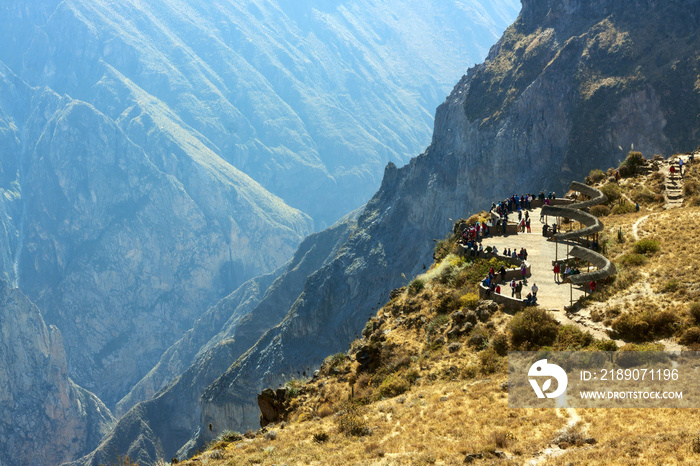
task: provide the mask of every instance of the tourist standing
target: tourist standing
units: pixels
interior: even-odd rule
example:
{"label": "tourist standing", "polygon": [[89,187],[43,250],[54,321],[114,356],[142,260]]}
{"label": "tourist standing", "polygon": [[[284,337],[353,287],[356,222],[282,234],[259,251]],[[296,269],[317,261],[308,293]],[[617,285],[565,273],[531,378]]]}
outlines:
{"label": "tourist standing", "polygon": [[559,283],[560,268],[560,264],[557,262],[555,262],[553,271],[554,273],[554,275],[555,283]]}

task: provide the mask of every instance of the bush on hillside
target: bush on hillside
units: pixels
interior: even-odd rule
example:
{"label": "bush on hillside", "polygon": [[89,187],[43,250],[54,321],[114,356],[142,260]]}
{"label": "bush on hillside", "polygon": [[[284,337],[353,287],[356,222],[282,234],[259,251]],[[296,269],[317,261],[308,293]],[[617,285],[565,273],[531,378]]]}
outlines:
{"label": "bush on hillside", "polygon": [[600,218],[609,215],[611,212],[610,208],[604,205],[598,205],[590,208],[590,214]]}
{"label": "bush on hillside", "polygon": [[581,350],[593,344],[595,338],[588,332],[584,332],[574,325],[564,325],[559,328],[552,348],[557,351],[576,351]]}
{"label": "bush on hillside", "polygon": [[617,215],[630,213],[635,212],[635,206],[629,203],[622,203],[617,205],[616,205],[612,208],[611,213]]}
{"label": "bush on hillside", "polygon": [[468,293],[460,297],[460,304],[464,307],[471,309],[475,309],[479,302],[479,296],[474,293]]}
{"label": "bush on hillside", "polygon": [[663,194],[656,193],[645,187],[638,187],[632,192],[631,196],[632,200],[638,203],[643,204],[649,204],[660,203],[664,202],[664,198]]}
{"label": "bush on hillside", "polygon": [[413,296],[421,292],[425,287],[425,280],[421,278],[417,278],[412,281],[408,284],[407,290],[409,295]]}
{"label": "bush on hillside", "polygon": [[595,184],[605,179],[606,175],[602,170],[598,169],[593,169],[585,179],[586,184]]}
{"label": "bush on hillside", "polygon": [[605,204],[609,204],[613,203],[621,198],[621,190],[618,184],[614,183],[607,183],[599,189],[607,196],[608,200]]}
{"label": "bush on hillside", "polygon": [[656,339],[669,337],[673,335],[679,324],[679,317],[669,310],[660,310],[651,308],[637,314],[627,313],[622,315],[613,322],[611,327],[616,335],[621,338],[633,341],[652,341]]}
{"label": "bush on hillside", "polygon": [[660,245],[658,240],[647,238],[643,238],[635,243],[633,247],[634,252],[638,254],[654,254],[660,250]]}
{"label": "bush on hillside", "polygon": [[628,153],[626,158],[618,168],[619,172],[622,177],[631,177],[636,175],[640,172],[640,168],[646,164],[646,160],[643,156],[641,152],[632,151]]}
{"label": "bush on hillside", "polygon": [[549,346],[553,344],[557,336],[558,325],[556,321],[547,311],[534,307],[529,307],[524,310],[513,317],[509,325],[511,345],[514,349],[529,350],[537,349],[543,346]]}
{"label": "bush on hillside", "polygon": [[694,322],[700,324],[700,303],[696,302],[690,304],[689,309],[689,313]]}
{"label": "bush on hillside", "polygon": [[631,267],[635,267],[643,265],[648,261],[647,257],[645,255],[637,253],[628,253],[619,258],[617,262],[623,265]]}
{"label": "bush on hillside", "polygon": [[700,343],[700,327],[692,327],[687,329],[680,338],[679,341],[682,344],[688,346]]}

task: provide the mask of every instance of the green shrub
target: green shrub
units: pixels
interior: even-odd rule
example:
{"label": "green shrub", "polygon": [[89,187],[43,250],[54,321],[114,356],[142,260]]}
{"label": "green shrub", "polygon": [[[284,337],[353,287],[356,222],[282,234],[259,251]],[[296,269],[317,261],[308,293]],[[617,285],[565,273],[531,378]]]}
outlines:
{"label": "green shrub", "polygon": [[664,202],[664,198],[663,194],[655,193],[649,189],[645,187],[640,187],[635,189],[631,196],[632,200],[641,204],[645,204],[660,203]]}
{"label": "green shrub", "polygon": [[618,349],[622,352],[628,351],[643,352],[659,352],[664,350],[664,345],[660,343],[656,343],[648,342],[650,343],[636,344],[631,343],[627,344]]}
{"label": "green shrub", "polygon": [[410,283],[407,288],[408,294],[412,296],[413,296],[421,292],[425,287],[425,280],[421,278],[417,278],[410,282]]}
{"label": "green shrub", "polygon": [[426,328],[426,334],[430,335],[437,332],[443,325],[447,324],[450,320],[449,316],[445,314],[437,316],[429,322]]}
{"label": "green shrub", "polygon": [[612,340],[596,340],[592,346],[599,351],[617,351],[618,349],[617,344]]}
{"label": "green shrub", "polygon": [[287,390],[287,397],[294,398],[300,394],[301,390],[305,386],[305,381],[300,379],[291,379],[284,383]]}
{"label": "green shrub", "polygon": [[660,250],[660,245],[658,241],[653,239],[645,238],[636,242],[633,247],[634,252],[638,254],[654,254]]}
{"label": "green shrub", "polygon": [[594,341],[594,337],[588,332],[584,332],[574,325],[564,325],[559,327],[553,346],[553,349],[559,351],[578,351],[591,345]]}
{"label": "green shrub", "polygon": [[440,314],[448,314],[460,307],[460,301],[457,295],[453,293],[449,293],[441,298],[436,307],[436,311]]}
{"label": "green shrub", "polygon": [[533,350],[543,346],[548,346],[553,344],[557,336],[558,324],[554,318],[546,311],[535,307],[529,307],[514,316],[509,324],[511,347],[526,350]]}
{"label": "green shrub", "polygon": [[679,340],[680,343],[687,346],[700,343],[700,327],[691,327],[685,331]]}
{"label": "green shrub", "polygon": [[406,378],[397,374],[392,374],[383,381],[378,388],[378,395],[385,398],[397,396],[405,392],[410,388],[410,384]]}
{"label": "green shrub", "polygon": [[700,303],[696,302],[690,304],[689,309],[689,313],[692,318],[694,322],[700,324]]}
{"label": "green shrub", "polygon": [[661,290],[665,293],[672,293],[678,291],[680,288],[680,283],[677,279],[673,279],[666,282]]}
{"label": "green shrub", "polygon": [[607,183],[599,189],[607,196],[608,200],[606,203],[609,204],[613,203],[621,198],[621,190],[618,184],[612,183]]}
{"label": "green shrub", "polygon": [[697,180],[689,179],[684,181],[683,192],[684,196],[690,197],[696,194],[700,193],[700,185]]}
{"label": "green shrub", "polygon": [[621,257],[618,261],[620,264],[631,267],[635,267],[640,266],[646,264],[648,260],[646,256],[642,254],[634,253],[627,253]]}
{"label": "green shrub", "polygon": [[586,184],[594,184],[599,182],[605,179],[606,175],[602,170],[598,169],[593,169],[585,179]]}
{"label": "green shrub", "polygon": [[436,278],[439,283],[445,285],[451,285],[459,271],[460,270],[451,263],[447,263],[438,269],[439,273]]}
{"label": "green shrub", "polygon": [[610,208],[604,205],[598,205],[590,208],[590,214],[591,214],[597,217],[603,217],[609,215],[611,212]]}
{"label": "green shrub", "polygon": [[225,430],[216,437],[215,441],[217,444],[223,442],[235,442],[243,439],[243,437],[240,433],[233,431]]}
{"label": "green shrub", "polygon": [[464,307],[471,309],[475,309],[479,302],[479,296],[474,293],[468,293],[460,297],[460,304]]}
{"label": "green shrub", "polygon": [[488,349],[479,353],[480,369],[481,373],[486,375],[495,373],[501,365],[501,359],[494,349]]}
{"label": "green shrub", "polygon": [[616,205],[612,208],[611,213],[615,215],[619,215],[631,213],[635,212],[636,209],[635,206],[629,203],[622,203],[617,205]]}
{"label": "green shrub", "polygon": [[613,322],[611,326],[615,334],[624,339],[635,341],[652,341],[659,338],[664,338],[673,335],[679,324],[679,318],[670,310],[660,310],[652,308],[639,313],[627,313],[620,316]]}
{"label": "green shrub", "polygon": [[336,422],[339,432],[344,434],[347,436],[362,436],[371,435],[372,431],[366,424],[363,413],[356,405],[351,404],[347,404],[342,414],[336,417]]}
{"label": "green shrub", "polygon": [[640,152],[632,151],[628,153],[626,158],[618,168],[619,172],[622,177],[630,177],[634,176],[639,173],[641,167],[646,164],[646,160]]}
{"label": "green shrub", "polygon": [[509,344],[508,337],[505,333],[497,333],[493,338],[491,342],[491,348],[500,356],[506,356],[508,352],[509,348]]}

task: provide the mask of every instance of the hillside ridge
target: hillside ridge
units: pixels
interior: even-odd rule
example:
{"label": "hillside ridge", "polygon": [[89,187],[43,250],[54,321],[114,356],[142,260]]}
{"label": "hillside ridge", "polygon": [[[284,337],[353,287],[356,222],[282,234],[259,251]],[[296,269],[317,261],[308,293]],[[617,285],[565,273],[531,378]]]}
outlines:
{"label": "hillside ridge", "polygon": [[[685,429],[692,416],[683,410],[658,410],[656,427],[661,426],[670,433],[662,440],[648,435],[648,428],[636,434],[610,427],[606,410],[518,410],[518,414],[507,408],[507,351],[534,349],[607,351],[674,350],[700,348],[700,281],[696,278],[682,285],[689,295],[683,304],[673,304],[673,315],[660,304],[679,292],[665,289],[667,243],[685,240],[651,235],[651,243],[627,233],[635,228],[641,233],[640,219],[665,215],[663,172],[684,159],[684,178],[687,184],[700,187],[700,161],[692,161],[699,153],[643,160],[634,152],[616,169],[592,171],[587,181],[609,195],[607,202],[591,210],[607,223],[600,239],[601,249],[612,258],[621,275],[605,282],[592,295],[579,288],[575,306],[569,308],[568,284],[560,284],[559,305],[543,298],[547,304],[510,311],[488,299],[479,299],[477,289],[491,266],[497,269],[506,259],[502,254],[481,259],[468,254],[459,242],[463,226],[490,217],[485,211],[456,222],[454,230],[435,249],[435,262],[431,268],[391,294],[390,300],[366,323],[361,338],[352,342],[347,351],[328,356],[313,376],[291,375],[282,388],[264,390],[258,395],[261,429],[241,432],[226,428],[209,444],[207,449],[184,464],[225,464],[232,460],[242,464],[452,464],[501,460],[532,464],[569,464],[573,458],[596,464],[614,464],[619,455],[692,461],[699,453],[681,447],[689,442]],[[673,208],[674,218],[700,218],[700,192],[685,191],[683,205]],[[486,235],[482,245],[524,244],[525,239],[548,242],[539,231],[506,236]],[[588,326],[601,321],[594,315],[616,307],[622,298],[630,302],[601,332]],[[656,319],[660,322],[643,334],[631,333],[630,319]],[[638,410],[622,409],[616,419],[637,425],[647,417]],[[549,270],[527,277],[528,283],[552,280]],[[649,285],[662,287],[650,295],[636,295],[635,287]],[[654,317],[637,312],[639,306],[659,306]],[[642,254],[633,251],[650,244],[657,244]],[[631,279],[630,273],[646,277],[647,282]],[[535,247],[527,246],[530,256],[541,253]],[[538,219],[538,209],[526,210]],[[458,422],[466,415],[471,423]],[[625,231],[618,240],[616,230]],[[644,260],[630,258],[639,254]],[[644,445],[643,454],[636,446]]]}

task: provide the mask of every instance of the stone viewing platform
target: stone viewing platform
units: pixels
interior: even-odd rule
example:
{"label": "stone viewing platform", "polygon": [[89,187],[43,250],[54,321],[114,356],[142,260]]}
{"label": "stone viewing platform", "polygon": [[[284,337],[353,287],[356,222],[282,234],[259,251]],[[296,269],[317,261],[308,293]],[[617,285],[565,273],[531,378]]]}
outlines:
{"label": "stone viewing platform", "polygon": [[[573,182],[569,189],[590,198],[580,202],[570,199],[551,199],[547,205],[540,199],[533,199],[530,203],[530,209],[523,209],[529,213],[531,233],[524,233],[517,231],[518,223],[510,222],[504,236],[499,224],[490,226],[490,235],[482,239],[483,247],[496,247],[499,252],[509,248],[518,251],[522,248],[526,249],[528,254],[526,262],[527,271],[526,279],[522,280],[520,265],[522,261],[506,258],[515,268],[508,269],[505,281],[496,273],[496,281],[501,287],[501,293],[491,292],[482,282],[478,288],[481,299],[492,299],[512,311],[520,310],[527,305],[525,297],[536,283],[538,289],[536,296],[538,305],[550,310],[562,310],[576,300],[590,292],[590,282],[598,282],[614,274],[615,270],[611,262],[602,255],[578,244],[597,244],[597,234],[604,228],[599,219],[583,210],[608,200],[601,191],[581,183]],[[591,264],[594,269],[566,277],[566,281],[555,279],[552,266],[556,260],[561,263],[572,258]],[[568,225],[573,226],[574,222],[580,223],[583,228],[553,233],[551,227],[562,218],[569,220]],[[523,283],[522,299],[512,297],[508,283],[514,278]],[[543,227],[550,219],[552,222],[547,235],[543,236]],[[496,257],[505,260],[506,256],[489,254],[485,257]],[[517,218],[517,212],[511,212],[508,216]]]}

